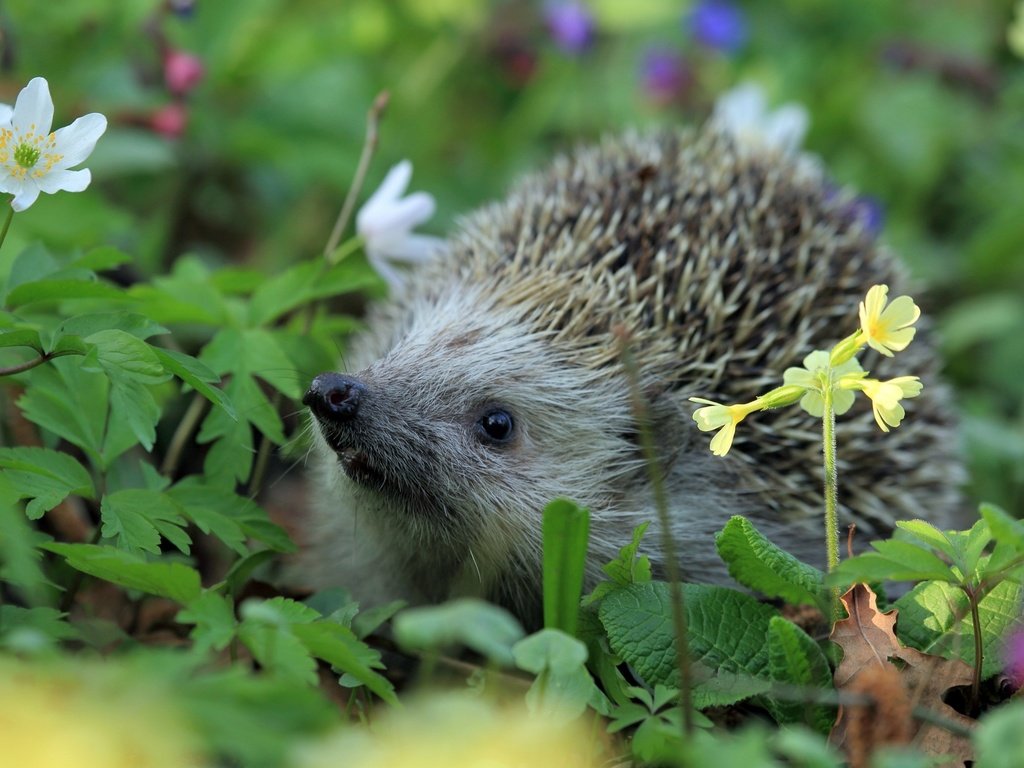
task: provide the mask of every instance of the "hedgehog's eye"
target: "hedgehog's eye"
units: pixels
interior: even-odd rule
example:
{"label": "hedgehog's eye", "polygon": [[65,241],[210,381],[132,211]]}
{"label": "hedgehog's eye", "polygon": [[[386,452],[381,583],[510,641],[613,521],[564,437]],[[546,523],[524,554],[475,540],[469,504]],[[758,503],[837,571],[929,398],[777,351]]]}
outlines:
{"label": "hedgehog's eye", "polygon": [[484,414],[477,423],[478,434],[485,442],[500,443],[506,443],[512,438],[514,431],[514,424],[512,416],[506,411],[501,409],[493,409]]}

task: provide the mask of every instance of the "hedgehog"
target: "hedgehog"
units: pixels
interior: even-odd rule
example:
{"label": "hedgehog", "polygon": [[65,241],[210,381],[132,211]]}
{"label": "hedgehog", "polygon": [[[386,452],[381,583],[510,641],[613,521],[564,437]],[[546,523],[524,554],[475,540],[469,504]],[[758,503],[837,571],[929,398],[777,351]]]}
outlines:
{"label": "hedgehog", "polygon": [[[796,407],[767,412],[744,422],[727,457],[714,457],[693,421],[693,394],[728,403],[750,399],[781,383],[782,372],[814,349],[829,347],[855,328],[858,302],[872,284],[888,284],[893,296],[907,291],[904,271],[824,175],[807,166],[808,156],[745,146],[710,123],[703,128],[630,134],[577,149],[520,182],[506,198],[467,216],[449,239],[445,255],[419,269],[404,292],[371,312],[368,331],[351,345],[345,370],[317,375],[305,398],[316,425],[312,454],[315,510],[300,571],[311,587],[343,586],[365,605],[400,599],[419,605],[470,594],[495,601],[533,627],[541,617],[541,513],[550,500],[564,496],[591,510],[586,581],[591,586],[640,522],[652,524],[648,546],[656,574],[665,570],[657,548],[657,518],[620,347],[622,330],[627,334],[669,498],[671,528],[685,579],[728,584],[728,570],[715,552],[715,535],[732,515],[744,515],[773,541],[807,563],[824,564],[820,422]],[[855,524],[860,538],[884,535],[899,518],[926,516],[941,526],[958,514],[960,465],[953,447],[953,421],[926,326],[895,362],[868,351],[861,361],[877,377],[918,374],[926,385],[902,426],[886,436],[879,432],[865,402],[838,422],[840,524]]]}

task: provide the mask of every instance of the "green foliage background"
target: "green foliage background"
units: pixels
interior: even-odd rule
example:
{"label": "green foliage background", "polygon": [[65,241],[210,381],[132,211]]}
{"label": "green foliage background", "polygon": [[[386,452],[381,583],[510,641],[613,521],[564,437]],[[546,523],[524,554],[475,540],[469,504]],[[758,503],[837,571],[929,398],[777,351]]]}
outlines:
{"label": "green foliage background", "polygon": [[[763,83],[774,102],[799,100],[813,115],[807,147],[822,156],[837,180],[881,201],[886,214],[886,236],[928,290],[917,295],[942,332],[949,376],[956,386],[977,494],[1019,512],[1024,496],[1024,387],[1024,247],[1024,65],[1005,46],[1012,3],[969,0],[849,3],[809,0],[742,4],[749,24],[749,42],[730,57],[702,48],[691,39],[683,21],[690,3],[667,0],[595,0],[597,40],[578,56],[562,51],[547,34],[540,1],[268,0],[196,3],[190,14],[173,15],[158,2],[12,0],[0,10],[4,33],[0,97],[10,102],[31,75],[47,76],[58,108],[58,124],[85,111],[101,110],[112,124],[89,163],[96,181],[89,194],[46,197],[18,219],[1,260],[36,238],[56,248],[115,244],[137,258],[132,267],[147,276],[164,271],[182,254],[193,253],[214,264],[242,263],[273,271],[320,250],[354,171],[368,105],[380,89],[392,93],[369,188],[401,157],[415,162],[414,187],[434,193],[440,209],[430,228],[444,234],[460,213],[499,195],[520,172],[543,164],[555,151],[620,128],[702,120],[718,92],[746,78]],[[147,127],[152,113],[172,101],[162,80],[160,51],[164,45],[196,54],[207,68],[204,80],[185,99],[189,122],[180,140],[167,140]],[[692,85],[672,104],[656,104],[642,86],[643,58],[651,48],[675,51],[689,62]]]}

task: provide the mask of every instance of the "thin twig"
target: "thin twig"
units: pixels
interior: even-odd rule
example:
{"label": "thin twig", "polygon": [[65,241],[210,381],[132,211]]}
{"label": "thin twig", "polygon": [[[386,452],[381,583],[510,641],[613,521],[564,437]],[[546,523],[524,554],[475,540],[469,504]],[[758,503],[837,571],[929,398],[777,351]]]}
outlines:
{"label": "thin twig", "polygon": [[176,472],[183,450],[192,432],[205,410],[206,398],[197,392],[178,425],[173,435],[159,473],[169,478]]}
{"label": "thin twig", "polygon": [[[0,248],[5,241],[14,214],[14,210],[12,206],[8,205],[8,211],[3,224],[2,229],[0,229]],[[9,199],[13,201],[13,196]]]}
{"label": "thin twig", "polygon": [[48,362],[52,356],[48,353],[44,353],[38,357],[26,362],[7,367],[0,367],[0,376],[6,376],[21,373]]}
{"label": "thin twig", "polygon": [[669,513],[662,466],[656,455],[649,413],[640,385],[638,368],[630,350],[628,332],[620,327],[615,329],[619,344],[619,355],[628,378],[630,395],[635,419],[637,423],[646,467],[660,524],[661,544],[665,560],[671,598],[673,626],[676,639],[676,656],[680,681],[680,702],[683,718],[684,739],[693,733],[692,699],[691,695],[692,683],[688,642],[688,632],[680,570],[670,529]]}

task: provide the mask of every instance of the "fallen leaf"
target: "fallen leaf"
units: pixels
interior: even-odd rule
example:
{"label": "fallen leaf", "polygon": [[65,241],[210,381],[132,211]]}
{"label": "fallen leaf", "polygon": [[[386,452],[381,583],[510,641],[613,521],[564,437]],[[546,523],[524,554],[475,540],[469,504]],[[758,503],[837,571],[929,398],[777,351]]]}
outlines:
{"label": "fallen leaf", "polygon": [[[880,612],[877,607],[877,595],[865,584],[856,584],[840,598],[848,613],[848,617],[835,623],[831,637],[843,650],[844,656],[834,675],[835,687],[841,691],[849,690],[854,680],[865,670],[886,666],[899,670],[901,679],[914,707],[929,710],[936,718],[968,729],[974,727],[976,721],[961,714],[944,702],[943,697],[949,689],[971,683],[973,676],[972,668],[959,659],[949,660],[902,646],[894,633],[898,611]],[[915,719],[910,728],[911,740],[926,754],[935,756],[946,755],[951,759],[943,765],[960,766],[973,755],[969,739],[934,723]],[[829,742],[846,750],[847,720],[842,705]]]}

